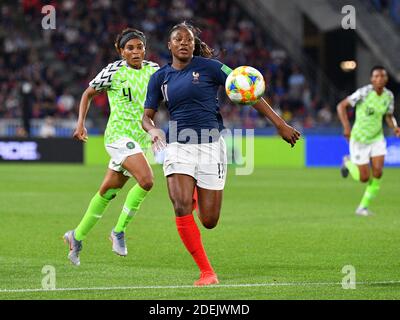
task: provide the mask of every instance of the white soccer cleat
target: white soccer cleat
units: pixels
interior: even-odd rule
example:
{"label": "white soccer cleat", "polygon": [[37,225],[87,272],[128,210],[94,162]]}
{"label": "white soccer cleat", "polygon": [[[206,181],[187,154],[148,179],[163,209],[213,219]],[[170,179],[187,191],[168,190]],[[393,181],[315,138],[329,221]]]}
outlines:
{"label": "white soccer cleat", "polygon": [[125,236],[124,232],[122,232],[116,233],[113,229],[110,235],[110,239],[112,242],[112,251],[118,255],[121,256],[127,256],[128,253],[125,241]]}
{"label": "white soccer cleat", "polygon": [[80,260],[79,256],[80,252],[82,249],[82,241],[79,241],[75,239],[75,234],[74,230],[72,230],[65,233],[63,239],[64,237],[64,243],[68,244],[69,248],[69,252],[68,257],[72,264],[79,266],[80,264]]}
{"label": "white soccer cleat", "polygon": [[366,208],[362,207],[358,207],[355,212],[356,215],[361,216],[370,216],[374,214]]}

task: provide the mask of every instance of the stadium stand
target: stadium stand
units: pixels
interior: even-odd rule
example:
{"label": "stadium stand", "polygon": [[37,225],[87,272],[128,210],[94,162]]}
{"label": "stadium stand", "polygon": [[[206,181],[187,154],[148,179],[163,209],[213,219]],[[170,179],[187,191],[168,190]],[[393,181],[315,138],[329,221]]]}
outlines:
{"label": "stadium stand", "polygon": [[[0,135],[40,135],[42,125],[46,123],[55,127],[56,136],[70,135],[76,118],[80,96],[90,80],[109,62],[119,58],[112,47],[116,34],[125,27],[132,26],[143,30],[148,38],[147,59],[155,61],[162,65],[168,62],[169,54],[166,44],[166,31],[173,25],[183,20],[192,21],[202,29],[202,39],[217,50],[220,59],[229,66],[251,65],[262,71],[268,86],[267,95],[276,109],[288,121],[300,128],[312,128],[318,126],[330,126],[337,121],[333,106],[328,104],[315,89],[312,80],[307,78],[288,56],[287,52],[269,38],[235,5],[230,1],[155,0],[145,1],[110,0],[90,1],[67,0],[57,1],[24,0],[17,4],[10,2],[2,5],[0,16]],[[251,107],[240,107],[233,105],[221,94],[221,111],[227,127],[266,128],[271,126],[254,111]],[[92,103],[88,125],[92,133],[102,133],[109,113],[106,95],[99,95]],[[46,4],[54,5],[56,9],[56,30],[45,30],[41,29],[41,7]],[[161,114],[161,119],[166,119],[165,115]]]}

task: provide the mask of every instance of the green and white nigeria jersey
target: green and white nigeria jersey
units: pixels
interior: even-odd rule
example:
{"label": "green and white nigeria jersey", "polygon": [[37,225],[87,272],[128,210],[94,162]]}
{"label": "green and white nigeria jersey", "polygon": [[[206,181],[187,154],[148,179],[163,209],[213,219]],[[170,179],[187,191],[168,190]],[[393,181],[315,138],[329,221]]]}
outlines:
{"label": "green and white nigeria jersey", "polygon": [[392,92],[385,88],[382,94],[379,96],[370,84],[359,89],[347,98],[351,106],[356,108],[356,118],[351,133],[351,139],[364,144],[370,144],[376,141],[384,139],[382,122],[383,118],[386,114],[393,114],[394,110],[394,97]]}
{"label": "green and white nigeria jersey", "polygon": [[110,108],[110,115],[105,132],[104,141],[105,144],[110,144],[121,138],[127,137],[132,139],[139,143],[142,148],[148,148],[149,140],[146,133],[142,128],[141,124],[144,111],[144,104],[146,96],[148,83],[151,75],[159,69],[158,64],[144,60],[141,69],[135,69],[130,67],[125,60],[118,60],[106,66],[88,85],[98,91],[107,91]]}

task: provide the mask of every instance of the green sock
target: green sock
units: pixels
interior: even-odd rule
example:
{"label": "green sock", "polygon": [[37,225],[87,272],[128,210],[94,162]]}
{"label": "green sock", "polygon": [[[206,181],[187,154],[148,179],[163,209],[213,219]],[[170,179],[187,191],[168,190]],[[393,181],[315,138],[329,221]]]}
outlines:
{"label": "green sock", "polygon": [[368,185],[366,189],[360,204],[360,206],[364,208],[368,208],[372,199],[376,197],[380,188],[381,179],[373,178],[368,182]]}
{"label": "green sock", "polygon": [[141,204],[145,198],[148,193],[149,192],[141,188],[139,184],[136,184],[129,192],[125,201],[123,209],[120,215],[116,226],[114,229],[115,232],[125,232],[127,226],[132,219],[136,212],[138,211]]}
{"label": "green sock", "polygon": [[347,168],[349,170],[350,174],[355,181],[360,181],[360,174],[358,166],[349,160],[345,162],[346,169]]}
{"label": "green sock", "polygon": [[98,191],[92,199],[86,212],[79,225],[75,230],[75,239],[79,241],[84,240],[88,233],[102,216],[107,206],[111,199],[107,199],[101,196]]}

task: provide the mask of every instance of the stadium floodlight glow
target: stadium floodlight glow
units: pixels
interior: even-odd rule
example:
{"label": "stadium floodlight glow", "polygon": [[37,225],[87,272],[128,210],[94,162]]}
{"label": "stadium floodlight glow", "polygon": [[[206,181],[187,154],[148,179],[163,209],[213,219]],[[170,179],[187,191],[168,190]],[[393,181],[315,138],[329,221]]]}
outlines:
{"label": "stadium floodlight glow", "polygon": [[349,72],[354,71],[357,67],[357,62],[353,60],[348,60],[350,61],[342,61],[340,65],[341,68],[343,72]]}

